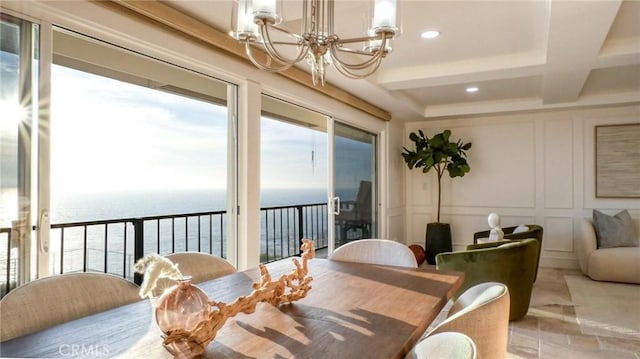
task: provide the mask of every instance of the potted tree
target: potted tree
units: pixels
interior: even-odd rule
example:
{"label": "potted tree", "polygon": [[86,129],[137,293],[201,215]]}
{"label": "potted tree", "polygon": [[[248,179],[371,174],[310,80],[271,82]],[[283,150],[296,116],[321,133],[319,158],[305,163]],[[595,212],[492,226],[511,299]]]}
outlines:
{"label": "potted tree", "polygon": [[435,264],[435,254],[452,250],[450,224],[440,222],[441,196],[441,179],[446,171],[451,178],[463,176],[471,170],[466,158],[466,151],[471,148],[472,142],[465,143],[460,140],[456,142],[450,142],[451,131],[447,129],[431,138],[426,137],[421,129],[418,133],[412,132],[409,137],[416,147],[413,151],[404,147],[402,156],[409,169],[421,168],[423,173],[428,173],[431,169],[435,170],[437,176],[438,190],[437,213],[436,222],[427,224],[426,239],[426,256],[428,264]]}

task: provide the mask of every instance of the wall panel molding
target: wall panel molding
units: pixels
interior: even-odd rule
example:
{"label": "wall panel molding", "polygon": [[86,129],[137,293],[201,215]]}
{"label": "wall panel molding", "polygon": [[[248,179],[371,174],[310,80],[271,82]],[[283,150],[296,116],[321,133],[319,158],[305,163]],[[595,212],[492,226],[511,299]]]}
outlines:
{"label": "wall panel molding", "polygon": [[543,251],[551,251],[568,252],[573,253],[574,249],[574,244],[573,217],[570,216],[566,217],[547,217],[544,218],[543,225],[544,230],[543,237]]}
{"label": "wall panel molding", "polygon": [[573,191],[566,191],[573,186],[573,122],[569,119],[565,120],[544,121],[544,125],[544,189],[544,204],[545,208],[572,208],[573,204]]}
{"label": "wall panel molding", "polygon": [[[452,136],[474,144],[470,152],[471,172],[464,177],[448,181],[443,189],[442,218],[452,225],[453,250],[463,250],[473,239],[473,232],[489,229],[486,219],[490,211],[500,214],[502,227],[525,223],[541,224],[544,228],[543,247],[540,264],[544,267],[578,268],[574,245],[575,238],[580,235],[573,225],[591,214],[594,207],[610,214],[628,208],[633,218],[640,216],[640,199],[609,199],[595,198],[594,125],[624,123],[640,123],[640,104],[625,106],[606,106],[590,109],[522,114],[477,116],[458,120],[426,121],[406,124],[405,135],[420,128],[429,134],[448,128],[452,130]],[[424,211],[435,213],[435,206],[407,206],[407,213],[412,213],[415,222],[416,209],[420,211],[421,224],[426,224]],[[420,231],[419,237],[424,237],[424,227],[413,225],[407,232]],[[405,179],[405,191],[416,185],[408,175]]]}

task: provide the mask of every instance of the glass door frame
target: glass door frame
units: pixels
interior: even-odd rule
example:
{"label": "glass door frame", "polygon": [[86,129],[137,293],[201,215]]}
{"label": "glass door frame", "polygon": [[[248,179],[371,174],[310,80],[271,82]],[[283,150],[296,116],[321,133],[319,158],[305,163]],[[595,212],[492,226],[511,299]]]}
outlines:
{"label": "glass door frame", "polygon": [[386,138],[387,128],[386,124],[380,122],[364,121],[346,121],[329,116],[327,125],[328,145],[328,226],[328,255],[330,256],[335,249],[336,240],[335,236],[336,218],[336,207],[340,205],[336,197],[335,172],[335,127],[336,123],[352,127],[375,135],[375,193],[376,209],[374,225],[377,226],[371,231],[375,233],[377,238],[384,238],[386,231],[386,222],[382,219],[386,218],[386,203],[387,199],[386,182],[386,176],[381,172],[388,170],[386,163],[387,143]]}
{"label": "glass door frame", "polygon": [[52,25],[46,22],[38,21],[3,8],[2,13],[10,19],[15,20],[20,29],[18,102],[28,115],[18,123],[18,148],[17,217],[12,223],[10,248],[17,248],[18,258],[16,273],[17,285],[22,285],[34,279],[50,275],[49,256],[49,191],[50,101],[50,72],[52,59],[51,44]]}

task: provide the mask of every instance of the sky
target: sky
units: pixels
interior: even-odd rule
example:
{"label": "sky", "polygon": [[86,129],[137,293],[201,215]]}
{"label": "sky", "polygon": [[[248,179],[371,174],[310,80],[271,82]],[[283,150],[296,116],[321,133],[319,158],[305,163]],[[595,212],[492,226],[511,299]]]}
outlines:
{"label": "sky", "polygon": [[[98,192],[179,189],[221,189],[226,187],[227,107],[127,83],[55,65],[52,70],[51,159],[52,192],[60,194]],[[325,133],[271,119],[263,118],[261,122],[261,182],[263,188],[327,188],[327,137]],[[350,147],[346,152],[355,155],[360,151],[368,151],[355,141],[338,142]],[[15,178],[15,172],[7,168],[10,161],[3,161],[2,176]],[[351,170],[363,171],[362,165],[353,164]],[[9,123],[3,116],[3,126]],[[8,153],[9,157],[15,158],[15,153]],[[4,188],[10,182],[3,181]]]}
{"label": "sky", "polygon": [[54,65],[52,79],[51,133],[52,189],[63,192],[138,190],[212,188],[224,188],[226,184],[226,108],[183,97],[122,82]]}
{"label": "sky", "polygon": [[[52,87],[52,187],[61,192],[106,190],[171,189],[226,188],[227,112],[226,107],[138,86],[54,65]],[[326,188],[327,179],[326,164],[326,134],[275,120],[263,119],[261,125],[261,180],[263,188]]]}

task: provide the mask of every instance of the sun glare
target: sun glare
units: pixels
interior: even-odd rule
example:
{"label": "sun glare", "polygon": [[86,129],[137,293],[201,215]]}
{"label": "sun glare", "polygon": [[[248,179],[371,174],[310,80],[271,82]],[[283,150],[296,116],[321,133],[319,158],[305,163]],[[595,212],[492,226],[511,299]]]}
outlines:
{"label": "sun glare", "polygon": [[22,107],[16,97],[10,97],[12,98],[0,99],[0,111],[3,115],[3,118],[8,120],[0,121],[3,130],[14,131],[18,128],[16,126],[27,118],[28,114],[28,109]]}

